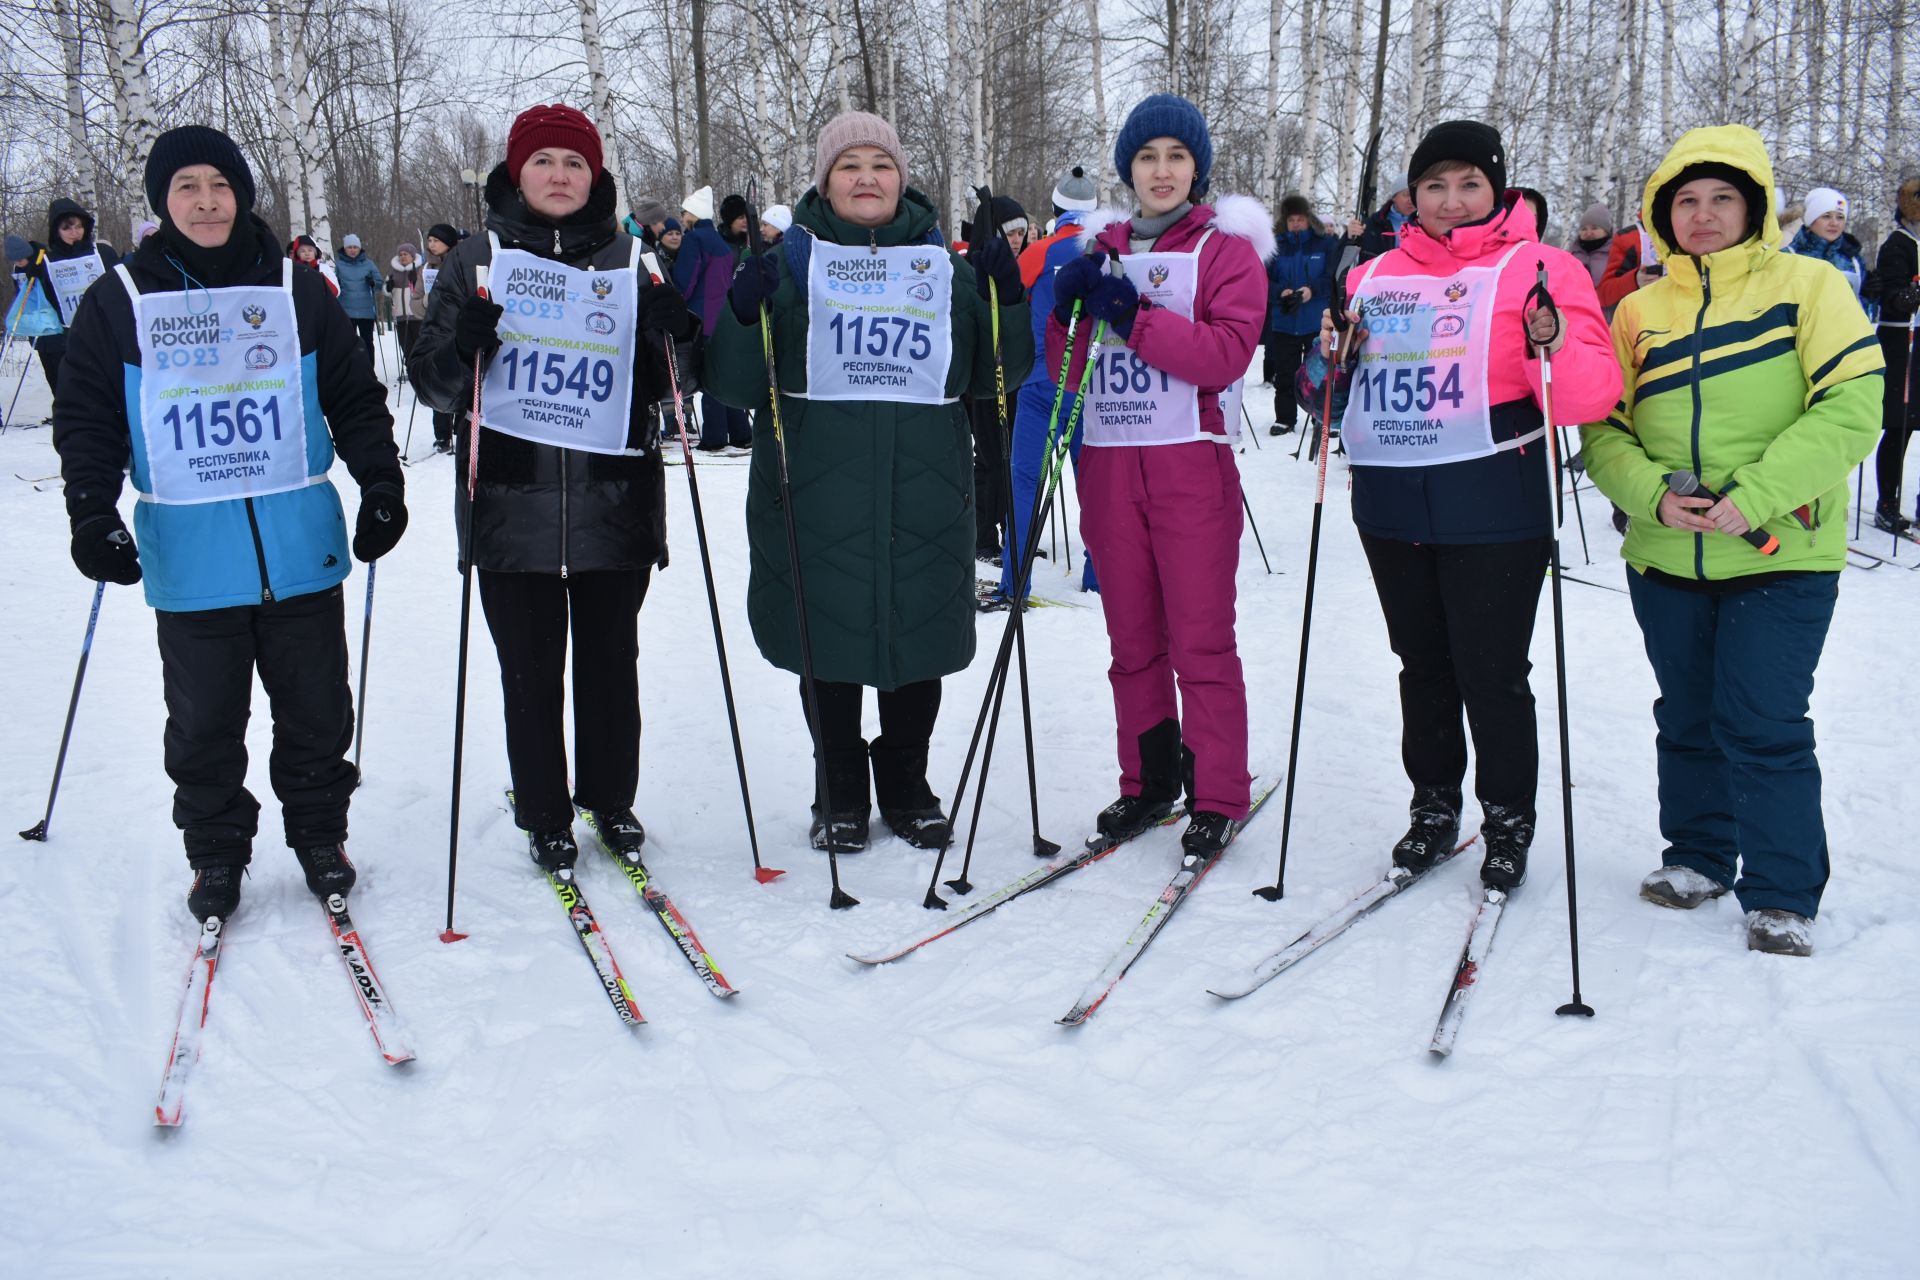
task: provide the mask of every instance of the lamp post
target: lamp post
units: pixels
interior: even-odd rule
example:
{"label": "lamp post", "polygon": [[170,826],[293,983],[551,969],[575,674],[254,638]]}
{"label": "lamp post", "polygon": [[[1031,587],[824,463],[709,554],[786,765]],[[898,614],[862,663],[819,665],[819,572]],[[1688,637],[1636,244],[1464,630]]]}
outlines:
{"label": "lamp post", "polygon": [[484,176],[472,168],[464,168],[461,172],[460,178],[463,185],[469,190],[474,210],[475,230],[477,231],[484,225],[484,216],[482,210],[482,188],[484,184]]}

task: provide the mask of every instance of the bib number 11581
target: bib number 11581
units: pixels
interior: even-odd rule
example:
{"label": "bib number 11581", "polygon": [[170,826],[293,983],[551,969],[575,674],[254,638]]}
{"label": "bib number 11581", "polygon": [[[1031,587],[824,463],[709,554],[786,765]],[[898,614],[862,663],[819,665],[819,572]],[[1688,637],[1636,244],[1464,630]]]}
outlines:
{"label": "bib number 11581", "polygon": [[1365,412],[1408,413],[1431,413],[1439,402],[1444,401],[1457,410],[1462,405],[1461,368],[1458,363],[1450,363],[1442,376],[1435,365],[1399,365],[1390,370],[1384,367],[1358,372],[1352,393]]}
{"label": "bib number 11581", "polygon": [[1151,367],[1134,352],[1125,348],[1114,348],[1100,353],[1095,360],[1096,394],[1100,396],[1144,395],[1154,391],[1156,375],[1159,392],[1164,393],[1171,387],[1168,375]]}

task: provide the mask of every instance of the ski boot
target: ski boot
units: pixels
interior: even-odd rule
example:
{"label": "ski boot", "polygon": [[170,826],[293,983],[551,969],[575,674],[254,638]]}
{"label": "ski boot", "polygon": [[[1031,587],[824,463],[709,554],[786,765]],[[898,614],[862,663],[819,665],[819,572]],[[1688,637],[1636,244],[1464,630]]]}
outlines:
{"label": "ski boot", "polygon": [[1506,805],[1484,804],[1482,834],[1487,850],[1480,873],[1481,881],[1486,888],[1511,892],[1525,882],[1528,852],[1535,830],[1535,815],[1532,809]]}
{"label": "ski boot", "polygon": [[1651,903],[1679,910],[1691,910],[1728,892],[1727,887],[1692,868],[1672,864],[1663,866],[1643,880],[1640,887],[1640,896]]}
{"label": "ski boot", "polygon": [[352,889],[357,879],[357,872],[345,854],[343,844],[332,844],[294,849],[295,855],[303,870],[308,888],[323,903],[331,896],[337,894],[343,897]]}
{"label": "ski boot", "polygon": [[1394,846],[1392,860],[1395,865],[1417,873],[1427,870],[1450,853],[1458,842],[1461,801],[1461,790],[1457,787],[1417,786],[1409,808],[1411,823],[1407,832]]}
{"label": "ski boot", "polygon": [[1800,914],[1781,909],[1761,909],[1746,913],[1748,950],[1779,955],[1810,956],[1813,951],[1811,936],[1812,920]]}
{"label": "ski boot", "polygon": [[1182,850],[1188,858],[1197,858],[1209,861],[1219,856],[1231,842],[1244,823],[1211,810],[1197,810],[1192,813],[1188,827],[1181,839]]}
{"label": "ski boot", "polygon": [[643,826],[629,807],[616,810],[596,810],[583,808],[582,812],[599,837],[614,855],[629,862],[638,863],[641,859],[641,850],[646,838]]}
{"label": "ski boot", "polygon": [[187,900],[188,910],[203,924],[210,918],[216,917],[224,921],[230,918],[238,906],[245,869],[244,865],[224,864],[197,869]]}
{"label": "ski boot", "polygon": [[543,872],[569,880],[579,853],[571,830],[562,828],[553,831],[528,833],[530,857]]}
{"label": "ski boot", "polygon": [[827,852],[831,840],[833,852],[850,853],[865,851],[869,843],[870,807],[858,810],[830,814],[823,817],[818,808],[814,809],[809,835],[812,848]]}
{"label": "ski boot", "polygon": [[893,834],[914,848],[925,850],[940,850],[951,840],[951,823],[936,804],[930,807],[911,809],[881,809],[882,821]]}
{"label": "ski boot", "polygon": [[1914,522],[1903,515],[1899,511],[1880,508],[1875,511],[1871,524],[1877,530],[1901,536],[1906,536],[1914,526]]}

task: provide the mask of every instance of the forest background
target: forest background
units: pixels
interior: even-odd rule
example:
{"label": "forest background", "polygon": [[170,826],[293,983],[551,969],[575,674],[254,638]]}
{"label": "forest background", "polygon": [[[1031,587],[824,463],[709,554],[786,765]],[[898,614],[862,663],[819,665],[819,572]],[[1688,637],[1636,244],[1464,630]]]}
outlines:
{"label": "forest background", "polygon": [[100,237],[123,247],[146,210],[139,177],[154,136],[180,123],[210,123],[232,134],[253,162],[263,215],[278,228],[314,234],[330,254],[339,235],[358,232],[379,262],[434,221],[477,227],[478,187],[461,179],[497,164],[512,115],[533,102],[569,101],[596,117],[626,202],[652,196],[677,210],[681,195],[705,183],[723,195],[758,177],[763,204],[797,199],[809,184],[816,131],[840,109],[872,109],[896,122],[909,155],[909,181],[936,200],[954,229],[971,208],[971,185],[987,181],[1043,219],[1057,174],[1083,163],[1113,199],[1112,133],[1140,95],[1166,89],[1191,97],[1209,118],[1216,146],[1215,192],[1246,191],[1274,204],[1284,191],[1305,190],[1330,222],[1357,209],[1368,137],[1380,129],[1378,205],[1398,181],[1413,141],[1435,121],[1466,116],[1492,121],[1508,140],[1510,180],[1547,194],[1550,240],[1564,243],[1581,211],[1597,199],[1630,222],[1646,175],[1674,138],[1690,126],[1745,121],[1765,136],[1790,207],[1813,185],[1835,186],[1853,200],[1853,229],[1870,253],[1891,225],[1892,190],[1920,165],[1906,66],[1919,0],[1180,0],[946,0],[918,5],[878,0],[332,0],[302,7],[212,0],[0,0],[10,38],[0,44],[0,228],[43,240],[48,199],[65,194],[100,212]]}

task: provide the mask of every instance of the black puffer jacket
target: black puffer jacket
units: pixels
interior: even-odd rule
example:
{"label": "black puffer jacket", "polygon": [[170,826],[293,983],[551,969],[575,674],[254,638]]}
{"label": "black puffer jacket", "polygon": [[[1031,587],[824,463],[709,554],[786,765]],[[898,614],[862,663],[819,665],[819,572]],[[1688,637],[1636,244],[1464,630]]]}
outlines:
{"label": "black puffer jacket", "polygon": [[[665,561],[664,472],[650,406],[671,394],[665,353],[641,333],[629,414],[628,455],[603,455],[539,444],[485,429],[481,437],[472,551],[475,567],[497,571],[554,573],[650,567]],[[456,442],[456,529],[466,527],[466,475],[474,372],[454,348],[456,316],[474,292],[477,267],[491,263],[491,247],[485,234],[464,239],[446,258],[430,295],[423,329],[407,362],[420,396],[430,407],[458,415]],[[603,172],[582,209],[557,224],[531,213],[501,164],[488,176],[488,227],[504,245],[576,268],[620,269],[629,266],[631,238],[616,227],[614,176]],[[685,343],[677,349],[682,391],[696,384],[698,350]],[[650,283],[642,270],[639,288],[643,311]]]}

